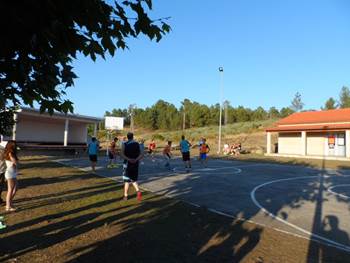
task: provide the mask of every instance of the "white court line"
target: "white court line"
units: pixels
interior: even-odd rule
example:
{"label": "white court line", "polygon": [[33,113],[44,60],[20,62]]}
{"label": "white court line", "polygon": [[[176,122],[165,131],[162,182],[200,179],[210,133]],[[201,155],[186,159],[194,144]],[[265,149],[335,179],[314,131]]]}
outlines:
{"label": "white court line", "polygon": [[[316,178],[320,176],[305,176],[307,177],[302,177],[282,179],[271,181],[260,185],[254,188],[251,194],[252,201],[261,209],[267,214],[273,218],[286,224],[293,228],[298,229],[302,232],[310,235],[310,238],[276,228],[250,220],[237,218],[237,219],[248,222],[264,227],[272,229],[282,233],[308,240],[312,240],[313,241],[327,246],[336,248],[350,253],[350,247],[340,244],[336,242],[309,232],[290,223],[269,212],[265,209],[256,201],[255,197],[255,193],[259,188],[274,182],[293,180],[305,178]],[[82,168],[65,163],[59,160],[53,160],[53,161],[61,164],[67,166],[75,168],[84,172],[89,172]],[[231,218],[236,218],[231,215],[214,209],[207,209],[210,211],[217,214]],[[111,177],[100,175],[95,173],[95,175],[106,178],[110,179],[117,182],[121,182],[122,181]],[[201,206],[197,204],[184,200],[180,200],[191,205],[195,207],[200,208]],[[146,190],[152,193],[152,191],[144,187],[139,187]],[[170,195],[165,194],[166,197],[174,199]],[[68,161],[71,159],[63,159]],[[350,175],[342,175],[345,176],[350,176]],[[312,238],[314,237],[319,239]]]}
{"label": "white court line", "polygon": [[301,179],[308,179],[319,178],[319,176],[305,176],[301,177],[295,177],[275,180],[264,183],[257,186],[252,190],[250,195],[252,200],[256,206],[260,208],[263,212],[273,218],[305,234],[309,235],[311,240],[313,240],[317,239],[322,241],[337,248],[347,252],[350,253],[350,247],[337,242],[327,238],[311,232],[304,229],[283,219],[276,215],[270,212],[261,205],[256,199],[255,194],[257,190],[267,185],[275,183],[289,181]]}
{"label": "white court line", "polygon": [[[72,167],[79,170],[84,172],[89,173],[102,177],[110,179],[114,181],[122,183],[122,179],[118,179],[115,177],[122,177],[120,176],[107,176],[95,173],[89,170],[86,170],[86,168],[87,167],[83,168],[69,164],[66,163],[61,160],[53,160],[51,161],[56,162],[65,166]],[[63,160],[66,161],[68,160]]]}
{"label": "white court line", "polygon": [[[173,173],[180,174],[190,174],[194,172],[201,172],[212,171],[223,170],[232,169],[236,170],[234,173],[234,174],[238,174],[242,172],[242,169],[239,168],[242,167],[257,166],[260,164],[254,164],[250,165],[243,165],[236,167],[236,166],[216,167],[197,168],[189,169],[191,170],[187,173],[186,173],[186,169],[182,167],[174,167],[174,168],[170,170],[166,170],[154,173],[144,173],[146,174],[140,173],[140,175],[147,176],[154,176],[161,175],[165,173],[169,173],[169,171],[171,175]],[[225,161],[226,164],[229,162]]]}
{"label": "white court line", "polygon": [[[284,230],[279,229],[265,224],[256,222],[252,220],[241,218],[236,217],[231,215],[214,209],[208,208],[208,210],[214,213],[227,217],[241,221],[245,221],[259,226],[265,228],[273,229],[275,231],[285,234],[293,236],[306,240],[310,240],[310,239],[310,238],[294,233],[289,232]],[[325,243],[315,239],[311,239],[311,240],[317,242],[317,243],[333,247],[335,246]],[[189,204],[193,205],[197,207],[201,207],[195,204],[191,203]]]}
{"label": "white court line", "polygon": [[339,196],[345,199],[350,199],[350,197],[346,195],[338,193],[333,191],[332,189],[336,187],[349,186],[350,186],[350,184],[339,184],[328,188],[327,191],[332,194],[338,196]]}

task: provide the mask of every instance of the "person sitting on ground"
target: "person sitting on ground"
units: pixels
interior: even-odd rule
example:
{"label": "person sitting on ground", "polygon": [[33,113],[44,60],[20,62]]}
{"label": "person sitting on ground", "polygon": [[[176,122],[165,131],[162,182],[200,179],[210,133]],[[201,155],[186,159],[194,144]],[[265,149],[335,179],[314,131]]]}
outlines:
{"label": "person sitting on ground", "polygon": [[172,141],[168,141],[166,145],[163,150],[163,155],[165,159],[166,163],[165,162],[165,167],[169,168],[170,170],[170,160],[172,155],[171,153],[171,149]]}
{"label": "person sitting on ground", "polygon": [[241,149],[241,143],[237,143],[239,144],[235,144],[232,151],[232,154],[236,156],[240,155]]}
{"label": "person sitting on ground", "polygon": [[230,152],[230,148],[228,144],[226,143],[225,142],[223,149],[223,151],[224,155],[228,155]]}
{"label": "person sitting on ground", "polygon": [[234,153],[236,145],[234,142],[230,147],[229,153],[230,155],[234,155]]}

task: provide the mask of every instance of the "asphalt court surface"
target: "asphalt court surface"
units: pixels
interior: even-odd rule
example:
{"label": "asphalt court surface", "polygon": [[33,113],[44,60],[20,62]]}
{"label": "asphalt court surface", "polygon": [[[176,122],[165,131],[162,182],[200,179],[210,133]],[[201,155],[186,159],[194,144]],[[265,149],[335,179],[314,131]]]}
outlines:
{"label": "asphalt court surface", "polygon": [[[155,193],[182,200],[197,206],[205,207],[215,212],[230,216],[244,219],[288,233],[312,239],[350,252],[350,171],[340,170],[314,169],[302,166],[282,165],[265,163],[210,159],[207,167],[202,167],[198,160],[192,160],[192,169],[188,173],[184,168],[183,162],[178,158],[171,160],[171,169],[165,168],[163,157],[159,156],[153,159],[148,157],[141,162],[139,180],[141,187]],[[101,157],[97,166],[97,174],[117,181],[121,181],[122,168],[107,169],[107,158]],[[73,159],[58,159],[60,163],[78,168],[85,171],[91,171],[87,157]]]}

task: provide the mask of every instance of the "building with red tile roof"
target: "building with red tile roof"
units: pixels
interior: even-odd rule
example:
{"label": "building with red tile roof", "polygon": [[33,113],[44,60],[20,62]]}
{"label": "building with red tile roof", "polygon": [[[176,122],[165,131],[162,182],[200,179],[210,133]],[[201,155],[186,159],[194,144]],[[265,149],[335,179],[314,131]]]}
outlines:
{"label": "building with red tile roof", "polygon": [[267,135],[267,154],[272,155],[271,138],[271,133],[278,133],[278,140],[275,146],[273,155],[286,156],[293,156],[310,157],[332,159],[350,159],[350,108],[340,109],[320,111],[312,111],[295,113],[278,121],[273,126],[266,129]]}

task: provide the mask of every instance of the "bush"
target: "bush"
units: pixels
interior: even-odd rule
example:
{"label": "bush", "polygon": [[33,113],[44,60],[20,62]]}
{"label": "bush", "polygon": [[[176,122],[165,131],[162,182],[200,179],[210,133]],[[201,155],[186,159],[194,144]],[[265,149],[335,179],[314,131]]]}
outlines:
{"label": "bush", "polygon": [[164,141],[165,140],[164,136],[163,136],[160,134],[154,134],[153,137],[156,141],[157,140]]}

